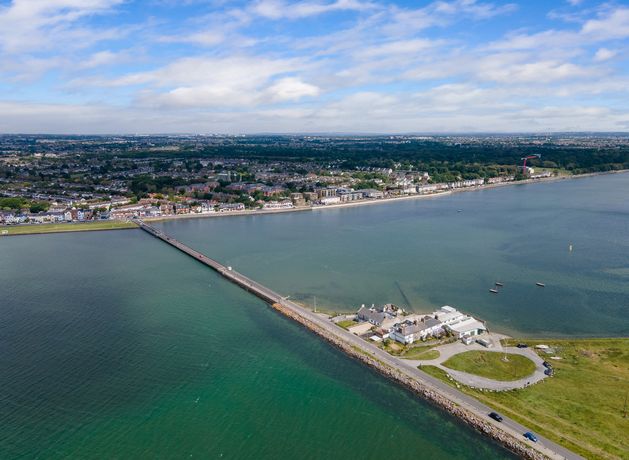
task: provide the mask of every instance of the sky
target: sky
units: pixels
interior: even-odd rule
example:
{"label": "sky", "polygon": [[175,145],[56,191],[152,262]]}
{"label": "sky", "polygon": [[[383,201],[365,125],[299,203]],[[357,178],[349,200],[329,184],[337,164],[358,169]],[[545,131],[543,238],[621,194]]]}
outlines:
{"label": "sky", "polygon": [[0,133],[148,134],[153,133],[379,133],[629,131],[629,1],[551,0],[490,1],[476,0],[399,1],[361,0],[0,0]]}

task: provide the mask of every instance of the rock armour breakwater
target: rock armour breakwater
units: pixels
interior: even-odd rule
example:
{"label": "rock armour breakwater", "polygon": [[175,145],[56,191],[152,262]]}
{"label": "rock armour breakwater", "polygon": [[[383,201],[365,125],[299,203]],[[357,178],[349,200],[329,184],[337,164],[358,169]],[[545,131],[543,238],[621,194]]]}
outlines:
{"label": "rock armour breakwater", "polygon": [[505,447],[512,452],[523,458],[534,460],[541,460],[551,458],[528,446],[516,438],[484,421],[475,414],[439,394],[418,381],[406,376],[363,351],[355,348],[346,342],[342,340],[286,307],[278,303],[273,303],[272,308],[289,318],[299,323],[351,357],[360,361],[374,369],[387,378],[396,382],[414,393],[419,395]]}

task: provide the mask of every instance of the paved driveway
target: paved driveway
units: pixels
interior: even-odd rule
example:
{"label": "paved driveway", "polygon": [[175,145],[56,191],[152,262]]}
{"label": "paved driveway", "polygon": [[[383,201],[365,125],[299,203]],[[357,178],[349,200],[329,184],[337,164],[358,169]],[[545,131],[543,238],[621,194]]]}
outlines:
{"label": "paved driveway", "polygon": [[[537,383],[547,377],[544,373],[546,369],[543,365],[544,360],[537,355],[532,349],[528,348],[521,349],[516,347],[503,347],[500,343],[500,339],[506,337],[502,335],[493,333],[483,335],[483,338],[488,338],[495,345],[491,348],[487,348],[477,343],[466,345],[458,341],[454,343],[435,347],[434,349],[439,351],[440,357],[433,360],[407,360],[418,366],[421,365],[432,365],[440,368],[445,371],[455,380],[465,385],[472,387],[496,391],[502,391],[522,388]],[[477,350],[504,353],[516,354],[524,356],[532,360],[536,366],[535,370],[531,375],[519,380],[511,381],[499,381],[478,376],[464,372],[455,370],[446,367],[441,364],[454,355],[470,350]]]}

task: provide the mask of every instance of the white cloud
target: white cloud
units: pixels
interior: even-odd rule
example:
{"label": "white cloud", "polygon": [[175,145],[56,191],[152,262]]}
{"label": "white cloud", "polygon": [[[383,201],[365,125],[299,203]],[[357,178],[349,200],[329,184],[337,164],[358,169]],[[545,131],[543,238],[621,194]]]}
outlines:
{"label": "white cloud", "polygon": [[398,40],[360,49],[354,54],[361,59],[372,59],[382,57],[395,56],[399,58],[400,55],[410,54],[415,55],[420,52],[427,50],[440,45],[441,42],[420,38],[408,40]]}
{"label": "white cloud", "polygon": [[597,19],[593,19],[586,22],[581,29],[581,33],[585,35],[599,40],[620,39],[629,37],[629,8],[624,7],[620,7],[608,13],[603,14]]}
{"label": "white cloud", "polygon": [[69,44],[76,46],[86,46],[98,40],[112,37],[112,33],[107,31],[86,30],[75,25],[78,21],[86,16],[105,13],[123,2],[123,0],[13,0],[8,6],[0,7],[0,48],[6,53],[20,53],[52,48]]}
{"label": "white cloud", "polygon": [[224,33],[220,31],[213,31],[204,31],[190,34],[180,35],[174,35],[162,36],[158,38],[158,42],[171,43],[190,43],[205,46],[213,46],[223,42],[226,38]]}
{"label": "white cloud", "polygon": [[[401,7],[378,0],[269,0],[211,3],[200,0],[188,0],[191,9],[211,12],[183,18],[157,17],[153,26],[135,36],[135,43],[99,43],[116,37],[118,29],[97,28],[92,16],[124,11],[121,0],[15,0],[0,9],[0,81],[12,98],[25,97],[21,103],[0,102],[0,133],[31,125],[34,131],[130,132],[168,132],[322,131],[507,131],[567,129],[582,126],[589,130],[614,130],[629,126],[626,103],[629,91],[626,45],[615,41],[629,37],[627,8],[607,4],[594,10],[571,9],[579,20],[561,28],[541,30],[538,23],[500,35],[492,25],[516,8],[511,3],[468,0],[436,0],[417,7]],[[121,106],[44,104],[45,100],[63,100],[69,90],[72,100],[120,102]],[[485,34],[475,34],[478,23],[468,28],[470,22],[489,20]],[[316,16],[317,26],[310,32],[300,24],[311,24]],[[328,22],[321,15],[340,11]],[[173,7],[186,11],[179,2],[172,2]],[[140,28],[137,15],[133,27]],[[47,72],[50,78],[37,80]]]}
{"label": "white cloud", "polygon": [[256,14],[263,17],[274,20],[283,19],[295,19],[318,15],[335,11],[360,11],[373,8],[373,4],[369,2],[365,2],[357,0],[336,0],[332,2],[314,2],[310,1],[294,2],[288,2],[281,0],[259,0],[252,5],[251,11]]}
{"label": "white cloud", "polygon": [[562,80],[586,77],[596,75],[598,71],[581,67],[571,63],[554,61],[542,61],[519,63],[505,64],[499,56],[494,56],[483,60],[478,71],[478,76],[483,79],[491,80],[503,83],[549,83]]}
{"label": "white cloud", "polygon": [[100,105],[35,104],[22,102],[0,102],[0,132],[96,133],[145,133],[178,132],[206,133],[217,132],[233,133],[254,132],[320,132],[324,131],[397,133],[404,132],[485,132],[489,127],[496,132],[531,131],[609,131],[626,129],[629,124],[629,115],[600,106],[572,105],[512,106],[495,104],[491,106],[485,102],[493,97],[490,91],[477,96],[478,105],[469,104],[461,111],[437,111],[432,107],[422,107],[419,99],[372,92],[358,93],[314,109],[299,107],[283,109],[266,109],[243,112],[231,111],[157,111]]}
{"label": "white cloud", "polygon": [[488,19],[492,17],[512,12],[517,9],[517,5],[510,3],[499,5],[493,3],[479,2],[475,0],[463,0],[447,1],[439,0],[417,9],[404,9],[392,6],[392,21],[384,27],[388,33],[396,35],[412,33],[435,26],[444,26],[452,22],[468,18],[476,20]]}
{"label": "white cloud", "polygon": [[134,61],[138,58],[129,50],[117,51],[116,52],[109,50],[104,50],[93,53],[84,59],[82,59],[78,65],[82,69],[88,69],[101,68],[105,66],[111,66]]}
{"label": "white cloud", "polygon": [[271,101],[295,101],[305,97],[313,97],[319,95],[320,89],[316,86],[304,82],[297,78],[291,77],[287,77],[281,79],[269,87],[268,87],[267,92]]}
{"label": "white cloud", "polygon": [[304,82],[301,78],[286,75],[295,72],[305,67],[301,61],[288,59],[267,59],[248,56],[216,58],[197,57],[181,59],[154,71],[132,74],[109,81],[92,81],[93,84],[122,86],[131,85],[142,85],[146,88],[140,94],[139,101],[146,106],[185,107],[253,107],[260,104],[275,102],[295,101],[305,97],[318,95],[320,90],[317,86]]}
{"label": "white cloud", "polygon": [[549,48],[556,49],[569,47],[573,47],[582,41],[576,32],[568,31],[547,30],[536,34],[516,33],[508,34],[505,38],[489,43],[486,48],[489,50],[525,50]]}
{"label": "white cloud", "polygon": [[617,53],[615,50],[611,50],[606,48],[599,48],[596,52],[594,56],[594,60],[597,61],[607,61],[607,60],[611,59],[617,55]]}

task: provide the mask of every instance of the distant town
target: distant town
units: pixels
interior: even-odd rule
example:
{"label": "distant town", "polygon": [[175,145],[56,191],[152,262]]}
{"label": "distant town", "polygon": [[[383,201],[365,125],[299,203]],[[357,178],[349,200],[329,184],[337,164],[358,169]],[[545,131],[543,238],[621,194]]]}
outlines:
{"label": "distant town", "polygon": [[625,136],[573,136],[397,136],[375,137],[259,136],[134,136],[124,137],[0,136],[0,225],[103,221],[124,221],[134,218],[166,218],[185,216],[302,209],[357,204],[361,202],[434,194],[524,180],[538,180],[555,176],[629,169],[629,138]]}

